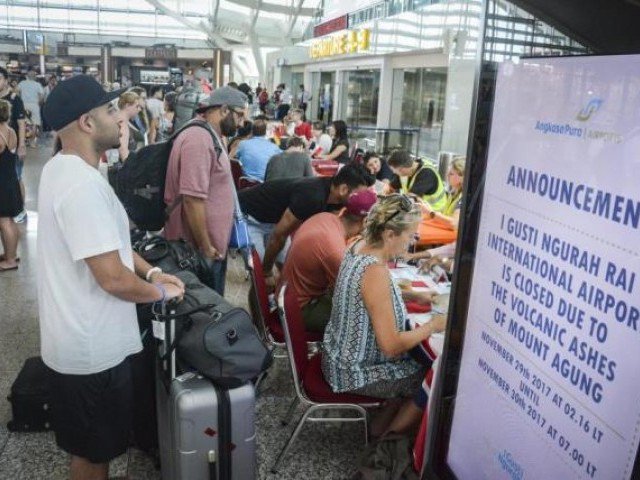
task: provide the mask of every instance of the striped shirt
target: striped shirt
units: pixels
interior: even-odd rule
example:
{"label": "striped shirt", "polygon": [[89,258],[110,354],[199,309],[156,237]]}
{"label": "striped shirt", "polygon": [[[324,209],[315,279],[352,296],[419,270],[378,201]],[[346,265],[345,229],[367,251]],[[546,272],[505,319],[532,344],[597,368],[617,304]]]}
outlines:
{"label": "striped shirt", "polygon": [[[369,266],[377,263],[378,259],[372,256],[355,254],[348,250],[341,266],[334,291],[332,313],[324,335],[323,371],[325,378],[336,393],[354,390],[381,380],[394,380],[404,378],[413,374],[420,369],[420,365],[405,354],[392,359],[384,355],[378,346],[372,324],[362,296],[362,280],[364,273]],[[398,331],[403,331],[407,312],[398,287],[390,280],[389,289],[392,298],[395,324]]]}

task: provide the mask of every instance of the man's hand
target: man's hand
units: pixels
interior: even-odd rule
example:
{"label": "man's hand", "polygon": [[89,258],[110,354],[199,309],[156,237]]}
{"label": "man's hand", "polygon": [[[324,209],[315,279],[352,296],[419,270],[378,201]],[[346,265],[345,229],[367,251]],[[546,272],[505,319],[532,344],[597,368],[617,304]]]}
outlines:
{"label": "man's hand", "polygon": [[224,258],[216,248],[212,246],[207,247],[209,248],[203,250],[203,255],[207,258],[213,260],[221,260]]}
{"label": "man's hand", "polygon": [[17,154],[20,159],[23,161],[26,156],[26,147],[23,143],[23,145],[18,146],[17,150]]}
{"label": "man's hand", "polygon": [[276,285],[276,279],[274,275],[268,275],[270,276],[265,276],[264,279],[266,287],[268,293],[271,293],[275,291]]}
{"label": "man's hand", "polygon": [[178,301],[182,301],[185,291],[183,286],[182,288],[178,286],[173,283],[161,283],[160,285],[164,288],[165,294],[165,300],[167,301],[175,299]]}
{"label": "man's hand", "polygon": [[129,136],[130,134],[128,124],[126,120],[123,119],[118,122],[120,134],[119,138],[120,142],[119,151],[119,156],[120,160],[125,161],[128,157],[130,153],[128,146],[129,142]]}
{"label": "man's hand", "polygon": [[265,272],[263,276],[268,293],[274,292],[276,287],[279,283],[280,279],[280,273],[278,269],[274,267],[271,272]]}
{"label": "man's hand", "polygon": [[184,291],[185,287],[184,283],[176,276],[164,273],[159,272],[151,275],[150,281],[152,283],[171,284],[176,286]]}
{"label": "man's hand", "polygon": [[430,204],[418,197],[415,197],[414,200],[420,206],[423,213],[423,214],[430,215],[433,211],[433,209]]}

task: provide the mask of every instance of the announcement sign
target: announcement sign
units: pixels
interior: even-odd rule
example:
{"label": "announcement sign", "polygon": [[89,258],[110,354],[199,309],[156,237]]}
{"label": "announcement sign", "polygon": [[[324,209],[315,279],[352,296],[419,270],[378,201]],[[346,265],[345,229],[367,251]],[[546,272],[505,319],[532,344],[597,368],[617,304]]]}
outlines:
{"label": "announcement sign", "polygon": [[448,462],[458,479],[570,479],[629,479],[634,462],[640,433],[640,56],[529,59],[518,64],[502,64],[498,76],[480,231],[449,451]]}

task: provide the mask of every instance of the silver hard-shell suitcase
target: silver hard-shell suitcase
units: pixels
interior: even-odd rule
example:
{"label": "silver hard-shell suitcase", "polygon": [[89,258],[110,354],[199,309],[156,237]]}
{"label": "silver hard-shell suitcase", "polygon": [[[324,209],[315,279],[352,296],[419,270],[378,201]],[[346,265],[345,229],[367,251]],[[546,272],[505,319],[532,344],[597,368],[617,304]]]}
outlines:
{"label": "silver hard-shell suitcase", "polygon": [[[166,361],[158,359],[156,371],[156,388],[159,446],[162,475],[163,480],[251,480],[255,478],[256,465],[255,404],[255,390],[252,382],[233,389],[223,389],[215,385],[208,379],[192,371],[176,376],[175,350]],[[169,320],[163,325],[164,335],[161,351],[166,352],[174,333],[174,320]]]}

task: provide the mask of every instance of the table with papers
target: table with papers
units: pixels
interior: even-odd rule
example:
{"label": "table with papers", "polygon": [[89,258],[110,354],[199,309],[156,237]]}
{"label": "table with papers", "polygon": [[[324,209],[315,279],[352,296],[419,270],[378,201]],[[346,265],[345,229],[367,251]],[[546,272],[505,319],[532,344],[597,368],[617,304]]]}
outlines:
{"label": "table with papers", "polygon": [[[414,328],[429,322],[434,314],[446,314],[449,306],[449,296],[451,288],[451,282],[435,282],[430,274],[420,273],[416,267],[403,263],[399,262],[391,266],[390,271],[392,278],[395,282],[404,281],[410,281],[412,290],[418,292],[434,291],[439,294],[435,302],[432,303],[430,312],[426,313],[408,313],[409,324]],[[432,335],[421,344],[423,348],[429,357],[439,356],[442,352],[444,343],[444,333],[437,333]]]}

